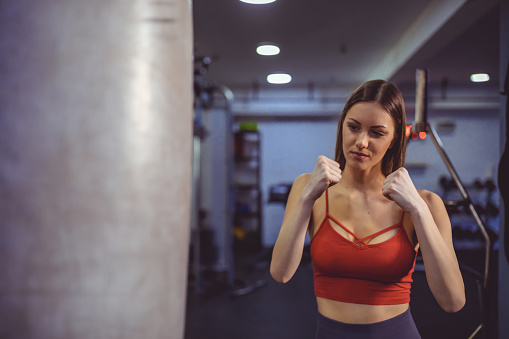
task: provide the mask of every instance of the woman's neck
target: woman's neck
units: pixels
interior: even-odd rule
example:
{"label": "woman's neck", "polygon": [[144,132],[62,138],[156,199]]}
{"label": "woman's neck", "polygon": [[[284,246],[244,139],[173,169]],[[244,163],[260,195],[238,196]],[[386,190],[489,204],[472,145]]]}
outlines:
{"label": "woman's neck", "polygon": [[379,168],[373,168],[368,171],[358,171],[346,166],[342,173],[342,178],[339,184],[344,187],[349,191],[359,191],[365,193],[373,192],[377,194],[381,194],[381,191],[385,177]]}

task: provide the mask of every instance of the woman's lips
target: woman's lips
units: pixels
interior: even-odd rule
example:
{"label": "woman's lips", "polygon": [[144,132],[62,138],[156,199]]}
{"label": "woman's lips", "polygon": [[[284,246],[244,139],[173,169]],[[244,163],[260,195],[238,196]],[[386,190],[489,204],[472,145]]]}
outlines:
{"label": "woman's lips", "polygon": [[360,152],[351,152],[351,153],[354,157],[355,158],[359,160],[362,160],[368,157],[369,156],[365,154]]}

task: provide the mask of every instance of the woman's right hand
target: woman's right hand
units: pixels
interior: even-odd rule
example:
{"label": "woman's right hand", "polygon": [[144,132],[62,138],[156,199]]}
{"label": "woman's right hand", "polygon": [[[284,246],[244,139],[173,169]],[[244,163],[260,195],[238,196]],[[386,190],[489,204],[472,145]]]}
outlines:
{"label": "woman's right hand", "polygon": [[312,174],[302,174],[294,181],[289,195],[282,226],[273,250],[270,269],[270,273],[275,280],[281,283],[285,283],[290,280],[295,273],[301,262],[306,235],[310,225],[312,212],[315,202],[323,193],[327,188],[339,182],[341,178],[341,171],[338,163],[324,156],[319,156]]}
{"label": "woman's right hand", "polygon": [[307,184],[304,190],[305,194],[311,199],[315,201],[320,197],[327,188],[332,186],[336,184],[340,181],[341,177],[341,171],[339,163],[324,156],[319,156],[316,163],[315,167]]}

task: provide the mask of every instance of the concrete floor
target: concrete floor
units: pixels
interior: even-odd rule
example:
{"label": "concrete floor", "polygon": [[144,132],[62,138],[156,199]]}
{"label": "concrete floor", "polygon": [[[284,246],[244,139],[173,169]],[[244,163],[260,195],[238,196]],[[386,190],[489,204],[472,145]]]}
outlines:
{"label": "concrete floor", "polygon": [[[265,281],[265,285],[251,293],[234,299],[230,295],[232,289],[223,284],[209,280],[202,293],[197,293],[190,287],[188,297],[185,339],[215,339],[219,338],[246,339],[276,338],[287,339],[314,339],[316,324],[316,301],[314,296],[312,270],[309,254],[306,253],[298,270],[290,282],[284,285],[276,283],[270,276],[268,269],[268,258],[243,253],[237,255],[236,276],[243,281]],[[418,329],[423,339],[459,339],[468,338],[478,325],[481,319],[477,287],[474,277],[464,270],[463,274],[466,288],[467,302],[464,308],[456,314],[448,314],[441,310],[431,294],[423,271],[415,270],[412,291],[411,311]],[[476,269],[482,269],[483,251],[457,251],[460,262]],[[485,333],[480,338],[497,338],[496,333]],[[490,323],[496,318],[496,314],[492,313]],[[489,309],[495,309],[495,299]],[[496,292],[496,285],[490,289]]]}

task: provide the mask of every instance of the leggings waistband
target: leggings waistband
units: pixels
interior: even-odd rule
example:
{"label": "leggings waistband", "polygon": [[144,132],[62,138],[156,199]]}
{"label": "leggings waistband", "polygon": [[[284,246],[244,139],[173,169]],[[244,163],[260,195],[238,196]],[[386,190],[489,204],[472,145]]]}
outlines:
{"label": "leggings waistband", "polygon": [[328,318],[319,313],[318,314],[317,332],[316,339],[331,339],[335,338],[348,339],[375,339],[390,338],[394,339],[401,338],[409,339],[420,338],[419,334],[416,327],[409,308],[405,312],[392,318],[379,322],[367,324],[353,324],[345,323]]}

